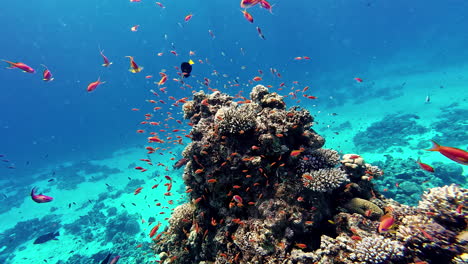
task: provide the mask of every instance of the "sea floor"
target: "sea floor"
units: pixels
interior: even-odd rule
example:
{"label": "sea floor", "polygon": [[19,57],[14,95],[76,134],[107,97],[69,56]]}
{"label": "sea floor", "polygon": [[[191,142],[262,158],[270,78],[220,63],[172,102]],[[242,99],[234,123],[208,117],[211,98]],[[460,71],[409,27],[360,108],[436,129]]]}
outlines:
{"label": "sea floor", "polygon": [[[164,229],[172,209],[187,200],[182,180],[182,170],[175,170],[171,167],[175,162],[172,155],[153,153],[158,160],[151,166],[140,160],[147,156],[143,148],[124,148],[105,159],[75,162],[66,160],[61,164],[51,164],[32,177],[38,179],[34,184],[20,189],[8,186],[6,181],[0,182],[2,189],[9,190],[9,196],[0,205],[0,262],[6,263],[99,263],[109,252],[122,256],[121,263],[151,263],[155,258],[149,247],[151,240],[147,234],[158,222],[162,223],[159,232]],[[468,66],[442,69],[432,72],[421,72],[404,75],[391,76],[354,85],[349,90],[349,94],[355,99],[323,109],[306,105],[316,120],[315,130],[326,138],[326,148],[332,148],[344,153],[355,153],[360,155],[369,163],[380,166],[386,173],[376,181],[379,190],[385,195],[414,205],[426,188],[454,183],[466,186],[467,168],[450,160],[438,153],[423,150],[431,147],[430,139],[436,139],[440,144],[467,149],[467,131],[468,95],[466,91]],[[35,186],[45,194],[55,197],[53,202],[41,204],[34,203],[29,196],[30,189]],[[42,244],[33,244],[34,240],[41,235],[59,230],[58,240],[52,240]],[[433,174],[420,169],[415,161],[419,156],[424,163],[430,164],[437,170]],[[173,179],[172,196],[167,196],[167,182],[166,175]],[[183,145],[172,149],[173,153],[181,153]],[[143,173],[133,168],[141,166],[149,170]],[[133,194],[138,187],[144,187],[139,194]],[[372,89],[387,92],[372,93]],[[395,80],[400,80],[395,86]]]}

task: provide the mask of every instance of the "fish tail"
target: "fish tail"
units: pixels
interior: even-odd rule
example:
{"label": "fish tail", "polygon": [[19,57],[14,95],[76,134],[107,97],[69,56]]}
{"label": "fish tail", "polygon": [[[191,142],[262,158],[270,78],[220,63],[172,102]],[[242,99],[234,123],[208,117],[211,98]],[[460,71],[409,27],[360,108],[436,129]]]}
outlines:
{"label": "fish tail", "polygon": [[34,187],[31,191],[31,196],[34,196],[35,195],[35,191],[36,187]]}
{"label": "fish tail", "polygon": [[433,140],[430,141],[434,144],[433,145],[431,149],[425,149],[428,151],[439,151],[440,149],[440,145],[436,142]]}
{"label": "fish tail", "polygon": [[8,67],[6,67],[10,69],[15,68],[14,64],[16,63],[6,60],[3,59],[1,60],[11,65]]}

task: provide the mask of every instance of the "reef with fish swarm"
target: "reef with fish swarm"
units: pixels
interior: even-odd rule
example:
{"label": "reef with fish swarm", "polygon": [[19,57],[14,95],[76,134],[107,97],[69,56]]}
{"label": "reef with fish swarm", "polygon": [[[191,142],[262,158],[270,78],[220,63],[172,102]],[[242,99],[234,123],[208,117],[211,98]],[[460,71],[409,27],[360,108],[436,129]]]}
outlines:
{"label": "reef with fish swarm", "polygon": [[[183,104],[184,117],[192,123],[192,141],[183,152],[184,158],[188,160],[182,175],[191,201],[176,208],[171,217],[169,226],[154,239],[153,248],[162,263],[393,263],[412,263],[418,261],[428,261],[432,263],[461,263],[467,248],[466,233],[462,233],[467,227],[466,206],[468,198],[468,190],[454,186],[431,189],[417,207],[406,206],[384,197],[374,188],[373,178],[382,177],[382,170],[365,162],[358,154],[347,154],[340,157],[336,151],[322,148],[325,140],[312,129],[313,118],[308,111],[297,107],[287,109],[282,96],[270,92],[265,86],[257,85],[250,94],[250,100],[245,98],[240,102],[235,102],[233,97],[217,92],[208,95],[202,92],[195,93],[193,100]],[[388,232],[379,232],[380,218],[383,214],[394,219],[394,225]]]}

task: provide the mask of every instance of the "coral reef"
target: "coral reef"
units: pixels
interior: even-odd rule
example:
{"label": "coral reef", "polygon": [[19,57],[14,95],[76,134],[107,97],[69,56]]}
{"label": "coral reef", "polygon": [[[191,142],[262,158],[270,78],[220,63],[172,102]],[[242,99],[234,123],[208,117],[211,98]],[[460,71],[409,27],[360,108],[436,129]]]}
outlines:
{"label": "coral reef", "polygon": [[354,136],[353,141],[358,151],[363,152],[388,152],[388,149],[392,147],[405,145],[412,136],[422,134],[429,130],[416,121],[420,118],[416,115],[412,114],[405,114],[403,115],[395,114],[385,116],[382,120],[372,124],[364,131],[358,133]]}
{"label": "coral reef", "polygon": [[[363,157],[356,154],[345,154],[341,159],[336,151],[323,149],[324,139],[312,129],[313,118],[308,111],[295,107],[287,109],[282,97],[269,91],[265,86],[257,85],[251,92],[250,99],[244,98],[239,101],[232,97],[218,92],[207,94],[200,92],[194,94],[193,100],[183,104],[184,117],[190,119],[192,142],[186,146],[182,154],[187,161],[182,175],[190,201],[176,208],[170,220],[169,226],[154,239],[153,248],[161,263],[314,263],[321,264],[346,263],[410,263],[418,261],[450,261],[462,258],[467,242],[461,238],[467,226],[465,214],[455,214],[449,211],[466,210],[459,204],[467,200],[467,190],[450,186],[445,189],[429,191],[419,207],[406,206],[384,197],[375,189],[373,180],[383,176],[383,171],[376,166],[366,163]],[[385,219],[390,219],[393,225],[380,228]],[[429,206],[424,201],[435,198],[436,203]],[[436,210],[448,210],[440,218]]]}

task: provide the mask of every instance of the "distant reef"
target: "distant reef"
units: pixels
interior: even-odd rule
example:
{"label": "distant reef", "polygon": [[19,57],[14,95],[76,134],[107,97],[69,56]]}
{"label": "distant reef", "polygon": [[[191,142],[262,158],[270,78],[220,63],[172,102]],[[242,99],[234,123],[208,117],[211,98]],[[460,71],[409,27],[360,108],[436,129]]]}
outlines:
{"label": "distant reef", "polygon": [[194,124],[191,133],[192,141],[183,152],[184,158],[188,160],[184,170],[183,178],[191,201],[176,208],[169,221],[170,225],[166,229],[155,236],[153,248],[162,263],[286,263],[313,263],[317,264],[352,263],[462,263],[467,260],[467,219],[468,191],[455,185],[429,189],[424,195],[418,206],[413,207],[401,204],[380,194],[374,186],[373,179],[383,176],[382,170],[365,162],[359,154],[347,154],[340,156],[336,151],[322,148],[325,140],[312,129],[313,118],[308,111],[297,107],[287,109],[282,96],[270,92],[265,86],[257,85],[250,94],[250,98],[236,98],[217,92],[208,95],[202,92],[195,93],[193,100],[183,104],[184,117]]}

